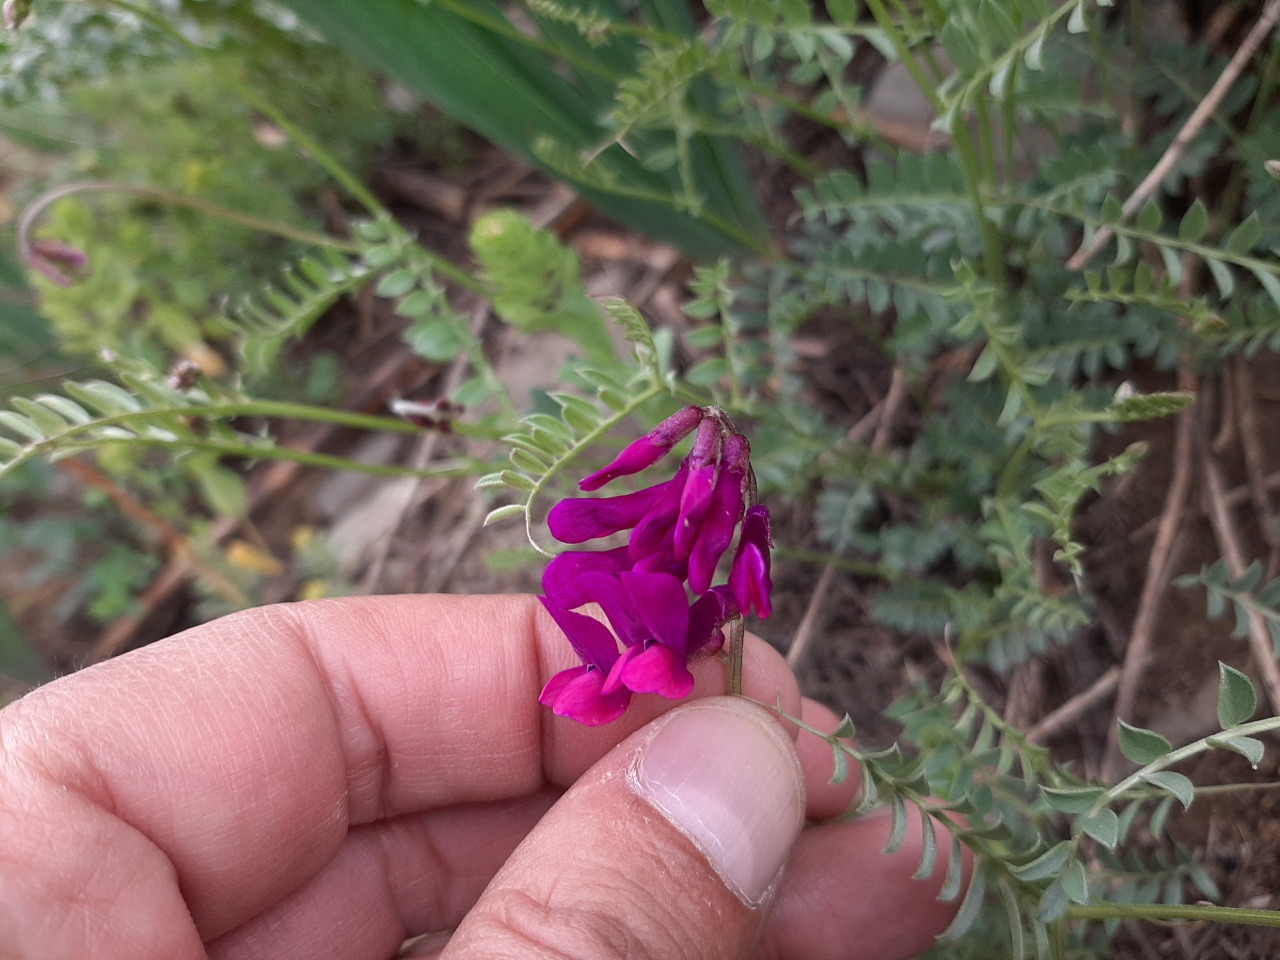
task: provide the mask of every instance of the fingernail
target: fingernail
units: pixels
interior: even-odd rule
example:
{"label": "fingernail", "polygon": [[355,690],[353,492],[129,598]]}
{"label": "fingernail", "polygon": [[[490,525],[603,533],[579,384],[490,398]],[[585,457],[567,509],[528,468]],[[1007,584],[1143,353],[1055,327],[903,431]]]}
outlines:
{"label": "fingernail", "polygon": [[702,700],[671,712],[643,749],[631,782],[637,792],[700,849],[729,888],[749,906],[758,906],[766,898],[787,857],[803,821],[804,794],[801,770],[796,750],[779,725],[758,708],[734,697]]}

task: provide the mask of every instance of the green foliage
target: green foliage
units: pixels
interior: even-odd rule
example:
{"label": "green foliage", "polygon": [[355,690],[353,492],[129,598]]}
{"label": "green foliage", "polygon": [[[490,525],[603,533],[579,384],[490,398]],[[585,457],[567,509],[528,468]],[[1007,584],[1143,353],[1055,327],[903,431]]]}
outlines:
{"label": "green foliage", "polygon": [[[701,45],[681,40],[672,45],[668,32],[643,49],[631,35],[608,30],[600,18],[623,25],[626,19],[612,3],[598,4],[596,16],[585,19],[571,6],[540,4],[546,37],[530,38],[510,22],[496,3],[488,2],[411,4],[393,0],[374,0],[355,6],[304,0],[286,0],[285,5],[342,45],[424,95],[452,117],[526,159],[565,175],[598,205],[620,219],[700,254],[762,247],[763,218],[737,158],[728,147],[694,131],[680,118],[686,99],[698,100],[690,85],[700,72]],[[651,0],[639,5],[655,27],[691,38],[694,27],[682,2]],[[674,129],[651,138],[637,158],[616,141],[639,122]],[[603,157],[612,174],[602,177],[576,156],[578,151],[600,152],[612,143]],[[639,85],[617,70],[646,62]],[[611,122],[601,123],[599,107],[617,97]],[[647,97],[659,82],[668,96],[660,104]],[[560,29],[567,23],[585,26],[586,34]],[[533,149],[542,140],[550,149]],[[664,157],[679,157],[674,167]]]}
{"label": "green foliage", "polygon": [[[375,144],[383,142],[397,129],[369,74],[334,62],[333,53],[290,39],[288,34],[245,12],[241,3],[234,18],[211,32],[223,37],[220,50],[204,63],[159,58],[154,35],[125,51],[138,60],[131,71],[91,82],[76,81],[56,58],[35,62],[61,98],[54,139],[44,144],[46,176],[121,183],[127,192],[83,194],[57,203],[39,230],[88,252],[91,267],[81,282],[65,288],[36,277],[41,312],[52,324],[67,352],[96,356],[104,349],[164,366],[175,354],[204,355],[237,328],[222,313],[228,296],[279,281],[290,299],[310,296],[315,317],[331,300],[314,287],[334,285],[332,275],[321,280],[310,266],[293,270],[277,281],[281,265],[300,255],[300,247],[192,209],[176,209],[154,199],[137,199],[127,193],[129,187],[170,191],[288,227],[316,227],[313,199],[324,175],[238,97],[236,84],[243,80],[277,92],[281,106],[339,145],[339,155],[350,164],[364,167]],[[66,29],[73,37],[86,27],[73,4],[41,11],[31,25]],[[4,122],[21,127],[46,127],[45,106],[19,104],[6,111]],[[198,31],[198,14],[186,8],[180,20]],[[266,294],[266,312],[277,313],[276,294]],[[261,324],[261,310],[249,307],[250,320]],[[299,278],[313,288],[304,292],[294,289]]]}
{"label": "green foliage", "polygon": [[510,447],[510,467],[479,477],[479,488],[515,492],[519,502],[494,508],[486,518],[485,525],[522,516],[531,545],[549,557],[533,533],[535,504],[548,487],[570,464],[579,466],[581,455],[599,442],[612,429],[665,393],[671,378],[666,374],[664,353],[638,312],[619,300],[605,303],[608,314],[623,327],[625,337],[632,346],[633,372],[615,363],[605,367],[581,365],[573,370],[574,379],[594,392],[591,400],[576,393],[561,392],[549,395],[555,413],[539,411],[526,416],[503,439]]}
{"label": "green foliage", "polygon": [[526,218],[513,211],[501,210],[482,216],[472,227],[470,242],[489,288],[494,309],[503,320],[525,334],[555,330],[568,336],[598,362],[616,361],[616,350],[598,309],[584,291],[576,253],[564,247],[549,230],[536,230]]}
{"label": "green foliage", "polygon": [[1161,735],[1121,722],[1117,737],[1123,753],[1138,769],[1113,786],[1082,781],[988,706],[959,672],[951,672],[938,695],[922,687],[894,705],[890,714],[904,726],[899,744],[877,751],[849,745],[855,730],[848,719],[831,735],[815,731],[832,749],[837,781],[856,763],[863,779],[861,809],[886,804],[891,816],[887,853],[899,849],[906,833],[909,809],[915,807],[925,826],[917,877],[937,875],[940,851],[949,851],[940,899],[956,900],[963,891],[955,868],[965,847],[975,859],[974,876],[944,941],[961,936],[985,914],[1001,915],[1015,955],[1058,955],[1047,948],[1071,935],[1064,921],[1072,904],[1181,903],[1183,886],[1190,881],[1207,897],[1218,896],[1212,879],[1190,855],[1178,849],[1149,859],[1119,852],[1127,836],[1142,828],[1158,839],[1174,802],[1187,809],[1195,799],[1195,785],[1184,775],[1168,768],[1208,750],[1223,749],[1246,754],[1256,766],[1263,745],[1252,735],[1280,728],[1280,718],[1247,723],[1256,705],[1256,694],[1248,678],[1222,664],[1218,711],[1224,731],[1176,749]]}
{"label": "green foliage", "polygon": [[1225,560],[1219,560],[1204,568],[1199,574],[1180,578],[1178,583],[1183,586],[1200,585],[1206,589],[1208,614],[1212,617],[1223,617],[1229,608],[1235,617],[1234,636],[1243,638],[1249,635],[1251,617],[1256,615],[1266,623],[1274,647],[1280,655],[1280,578],[1264,583],[1263,565],[1255,560],[1239,578],[1232,577]]}

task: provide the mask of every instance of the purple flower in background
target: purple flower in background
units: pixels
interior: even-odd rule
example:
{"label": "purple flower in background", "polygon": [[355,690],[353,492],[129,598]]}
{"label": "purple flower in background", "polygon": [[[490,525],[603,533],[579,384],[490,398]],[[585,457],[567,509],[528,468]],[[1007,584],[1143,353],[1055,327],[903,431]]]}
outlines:
{"label": "purple flower in background", "polygon": [[72,279],[58,265],[78,269],[88,266],[88,258],[84,251],[55,239],[38,239],[30,243],[24,253],[27,265],[57,285],[65,287],[71,285]]}
{"label": "purple flower in background", "polygon": [[[625,711],[633,694],[656,694],[677,700],[688,695],[694,686],[689,659],[715,653],[723,644],[722,626],[754,610],[763,618],[770,615],[769,551],[772,545],[767,508],[754,503],[755,489],[748,442],[717,407],[682,409],[626,448],[608,465],[579,482],[580,489],[593,492],[617,478],[638,473],[657,462],[686,437],[694,433],[693,447],[670,479],[618,497],[566,498],[553,507],[547,519],[552,533],[561,542],[576,545],[631,530],[627,544],[603,550],[569,550],[552,560],[543,574],[544,605],[566,635],[583,664],[553,676],[539,699],[556,713],[592,726],[609,722]],[[742,525],[728,583],[712,586],[720,561]],[[576,610],[597,603],[609,624]]]}

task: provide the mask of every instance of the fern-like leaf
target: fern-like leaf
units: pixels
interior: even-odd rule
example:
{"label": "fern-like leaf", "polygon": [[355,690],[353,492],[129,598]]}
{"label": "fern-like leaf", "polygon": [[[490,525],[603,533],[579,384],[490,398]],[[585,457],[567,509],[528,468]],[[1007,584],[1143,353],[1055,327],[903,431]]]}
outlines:
{"label": "fern-like leaf", "polygon": [[198,427],[193,418],[209,416],[219,407],[235,412],[235,398],[214,399],[198,389],[178,391],[159,380],[140,373],[123,374],[122,385],[103,380],[65,383],[63,394],[42,394],[31,398],[13,397],[10,409],[0,412],[0,477],[33,458],[55,459],[110,445],[158,446],[179,449],[218,449],[250,456],[258,448],[271,446],[269,441],[237,434],[224,424],[201,419]]}
{"label": "fern-like leaf", "polygon": [[333,251],[325,251],[319,255],[303,258],[287,268],[279,282],[243,302],[229,314],[228,321],[243,337],[241,348],[243,357],[253,370],[266,370],[287,341],[304,335],[317,320],[342,296],[354,291],[367,282],[373,271],[363,262],[349,259]]}

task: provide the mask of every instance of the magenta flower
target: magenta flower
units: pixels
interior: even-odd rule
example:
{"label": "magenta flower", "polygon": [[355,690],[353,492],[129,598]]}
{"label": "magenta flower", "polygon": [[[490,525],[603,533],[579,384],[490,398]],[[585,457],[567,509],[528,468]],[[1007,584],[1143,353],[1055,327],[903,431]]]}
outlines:
{"label": "magenta flower", "polygon": [[[574,544],[609,536],[622,530],[634,528],[665,495],[669,495],[673,480],[637,491],[614,497],[592,498],[566,498],[555,505],[548,515],[547,522],[553,536],[560,542]],[[676,488],[673,492],[678,496],[679,492]]]}
{"label": "magenta flower", "polygon": [[632,694],[628,688],[616,686],[607,692],[604,688],[609,673],[620,658],[614,638],[603,624],[588,616],[562,609],[548,598],[542,597],[543,605],[567,636],[572,647],[583,661],[583,665],[557,673],[542,690],[539,700],[559,715],[569,717],[591,726],[609,723],[625,712]]}
{"label": "magenta flower", "polygon": [[771,616],[771,603],[770,550],[772,546],[771,531],[768,509],[757,504],[746,511],[738,548],[729,578],[728,585],[738,607],[746,615],[753,607],[762,618]]}
{"label": "magenta flower", "polygon": [[[692,448],[671,479],[619,497],[565,498],[547,516],[552,534],[563,543],[579,544],[631,530],[627,545],[599,551],[571,550],[553,559],[543,574],[544,605],[568,638],[583,664],[553,676],[539,699],[559,714],[593,725],[609,722],[624,712],[633,694],[658,694],[675,700],[689,695],[694,685],[689,659],[715,653],[723,645],[723,626],[753,609],[764,618],[771,613],[769,567],[770,532],[766,508],[745,503],[756,495],[748,442],[717,408],[686,407],[622,451],[614,461],[578,484],[585,491],[596,490],[620,476],[635,474],[657,462],[681,440],[696,431]],[[742,531],[727,584],[712,585],[721,558],[731,545],[741,523]],[[609,625],[576,609],[598,603]]]}
{"label": "magenta flower", "polygon": [[702,408],[689,405],[665,420],[644,436],[628,445],[610,464],[580,481],[578,488],[585,492],[593,491],[621,476],[632,475],[646,469],[664,456],[681,440],[698,427],[703,418]]}
{"label": "magenta flower", "polygon": [[702,525],[702,520],[711,506],[716,485],[722,441],[719,423],[708,418],[699,426],[694,444],[687,460],[689,472],[681,493],[674,534],[675,555],[685,559],[689,557]]}

